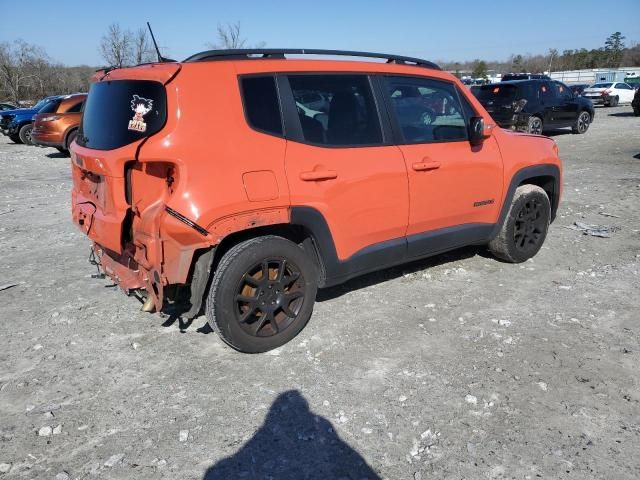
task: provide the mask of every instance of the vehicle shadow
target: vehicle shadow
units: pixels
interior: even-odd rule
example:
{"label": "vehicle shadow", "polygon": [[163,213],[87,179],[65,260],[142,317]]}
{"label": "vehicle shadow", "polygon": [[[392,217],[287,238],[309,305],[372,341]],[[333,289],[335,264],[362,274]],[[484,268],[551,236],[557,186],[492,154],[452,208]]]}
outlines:
{"label": "vehicle shadow", "polygon": [[633,111],[628,111],[626,112],[622,112],[612,113],[608,114],[608,116],[617,117],[634,117],[635,115]]}
{"label": "vehicle shadow", "polygon": [[640,160],[640,153],[639,153],[635,155],[634,154],[633,158]]}
{"label": "vehicle shadow", "polygon": [[342,440],[328,420],[310,411],[308,403],[298,390],[290,390],[279,395],[271,406],[262,426],[235,454],[216,463],[206,471],[203,480],[262,479],[294,480],[303,479],[362,479],[377,480],[381,479],[359,453]]}
{"label": "vehicle shadow", "polygon": [[69,158],[69,154],[61,152],[55,151],[57,152],[48,153],[47,152],[46,157],[53,159],[62,158]]}
{"label": "vehicle shadow", "polygon": [[554,129],[552,130],[545,130],[543,133],[544,136],[553,137],[564,135],[573,134],[572,130],[570,129]]}
{"label": "vehicle shadow", "polygon": [[320,289],[316,297],[316,302],[321,302],[334,299],[352,291],[364,288],[391,280],[407,274],[411,274],[416,272],[459,260],[470,258],[477,255],[485,256],[486,247],[476,246],[469,246],[428,258],[414,261],[403,265],[382,270],[363,275],[352,279],[345,283],[332,287]]}

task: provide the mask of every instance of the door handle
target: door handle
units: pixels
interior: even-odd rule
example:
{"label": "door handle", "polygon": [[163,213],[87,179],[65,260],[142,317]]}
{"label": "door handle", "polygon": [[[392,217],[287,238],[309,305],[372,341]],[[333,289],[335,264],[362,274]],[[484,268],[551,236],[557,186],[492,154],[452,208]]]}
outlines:
{"label": "door handle", "polygon": [[423,171],[432,170],[440,168],[441,164],[441,162],[437,161],[422,161],[424,162],[414,163],[412,165],[413,170],[418,171]]}
{"label": "door handle", "polygon": [[321,171],[316,171],[300,172],[300,179],[304,181],[317,181],[335,179],[338,175],[336,171],[328,170],[319,170]]}

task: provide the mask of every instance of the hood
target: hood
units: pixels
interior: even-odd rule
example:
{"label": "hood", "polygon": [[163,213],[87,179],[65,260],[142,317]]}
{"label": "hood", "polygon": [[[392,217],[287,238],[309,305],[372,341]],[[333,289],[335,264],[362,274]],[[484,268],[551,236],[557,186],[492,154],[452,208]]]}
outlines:
{"label": "hood", "polygon": [[33,114],[38,112],[38,110],[31,108],[19,108],[21,109],[7,110],[0,112],[0,116],[9,115],[24,114],[28,114],[30,111],[32,115]]}

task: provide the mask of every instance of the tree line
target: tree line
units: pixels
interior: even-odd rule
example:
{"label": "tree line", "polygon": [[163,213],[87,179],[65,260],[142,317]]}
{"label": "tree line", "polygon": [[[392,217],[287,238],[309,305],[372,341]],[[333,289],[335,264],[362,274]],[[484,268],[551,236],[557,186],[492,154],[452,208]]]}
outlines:
{"label": "tree line", "polygon": [[613,32],[605,41],[602,47],[589,50],[584,48],[576,49],[568,49],[561,52],[555,49],[551,49],[545,54],[531,55],[513,54],[505,61],[488,61],[480,59],[466,62],[442,62],[440,66],[455,73],[459,76],[471,74],[474,78],[485,78],[490,70],[499,73],[541,73],[547,71],[556,71],[603,68],[615,68],[640,65],[640,45],[625,46],[625,38],[621,32]]}
{"label": "tree line", "polygon": [[[12,42],[0,42],[0,100],[7,100],[16,103],[23,102],[32,103],[45,96],[88,91],[90,78],[99,66],[66,66],[51,59],[43,48],[20,40]],[[485,78],[490,70],[500,73],[509,73],[554,71],[599,68],[617,68],[621,66],[640,66],[640,45],[625,47],[625,38],[621,32],[615,32],[608,37],[602,47],[590,50],[582,48],[565,50],[561,53],[551,48],[546,54],[532,55],[513,54],[505,61],[489,61],[478,59],[466,62],[440,62],[441,66],[459,76],[470,73],[475,78]],[[146,30],[142,28],[134,32],[115,23],[110,25],[101,39],[98,50],[106,66],[119,68],[154,61],[156,53]],[[216,33],[217,41],[206,45],[211,48],[238,48],[263,47],[264,43],[250,45],[242,33],[240,23],[218,25]]]}

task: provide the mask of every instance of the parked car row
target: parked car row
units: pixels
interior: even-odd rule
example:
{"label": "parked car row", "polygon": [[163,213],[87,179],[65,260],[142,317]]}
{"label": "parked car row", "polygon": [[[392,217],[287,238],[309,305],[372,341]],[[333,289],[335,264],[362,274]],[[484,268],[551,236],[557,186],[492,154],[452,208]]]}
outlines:
{"label": "parked car row", "polygon": [[54,147],[63,152],[68,152],[70,145],[76,136],[81,117],[81,113],[87,94],[79,93],[75,94],[45,97],[33,107],[27,108],[0,109],[0,131],[14,142],[32,145]]}

